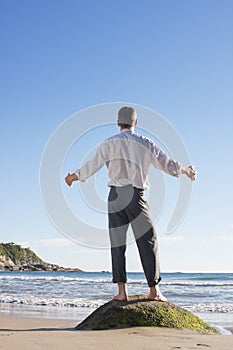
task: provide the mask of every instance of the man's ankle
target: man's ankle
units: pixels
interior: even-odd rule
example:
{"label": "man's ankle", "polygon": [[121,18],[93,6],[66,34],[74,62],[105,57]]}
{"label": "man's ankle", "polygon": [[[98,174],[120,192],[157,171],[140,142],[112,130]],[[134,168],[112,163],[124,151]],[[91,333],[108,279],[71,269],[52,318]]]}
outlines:
{"label": "man's ankle", "polygon": [[122,282],[118,282],[118,287],[119,295],[127,295],[126,288],[126,284]]}

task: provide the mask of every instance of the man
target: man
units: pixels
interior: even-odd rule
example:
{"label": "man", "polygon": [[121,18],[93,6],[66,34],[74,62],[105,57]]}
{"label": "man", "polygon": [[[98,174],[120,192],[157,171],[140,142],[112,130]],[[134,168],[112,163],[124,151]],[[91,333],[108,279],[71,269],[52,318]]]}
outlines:
{"label": "man", "polygon": [[166,301],[159,288],[159,283],[161,279],[160,272],[157,237],[155,229],[148,205],[145,197],[144,190],[149,187],[148,171],[151,165],[173,176],[179,177],[181,173],[189,177],[193,181],[196,177],[196,172],[192,166],[187,167],[183,166],[178,162],[168,157],[152,140],[134,133],[134,128],[137,124],[137,115],[135,110],[131,107],[124,107],[119,110],[117,123],[120,128],[120,132],[101,143],[97,150],[95,157],[75,172],[66,176],[65,181],[70,187],[73,182],[78,180],[85,181],[94,174],[105,164],[108,169],[110,191],[108,199],[108,214],[109,232],[111,244],[113,282],[118,284],[118,294],[113,298],[116,300],[127,300],[126,283],[125,253],[126,247],[126,234],[130,223],[136,240],[142,265],[150,291],[147,299],[153,300]]}

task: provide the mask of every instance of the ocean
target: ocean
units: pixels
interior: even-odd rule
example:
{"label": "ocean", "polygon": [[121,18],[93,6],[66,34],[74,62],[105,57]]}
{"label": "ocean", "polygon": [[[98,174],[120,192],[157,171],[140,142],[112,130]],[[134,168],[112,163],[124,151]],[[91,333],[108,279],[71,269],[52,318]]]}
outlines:
{"label": "ocean", "polygon": [[[74,324],[78,324],[97,308],[111,299],[117,291],[116,285],[112,284],[112,277],[110,272],[14,272],[0,271],[0,308],[1,314],[5,314],[13,316],[67,319],[73,320]],[[192,312],[218,329],[223,333],[228,334],[227,328],[233,328],[233,273],[162,273],[161,290],[170,301]],[[148,294],[148,287],[143,273],[128,273],[128,295],[143,294]]]}

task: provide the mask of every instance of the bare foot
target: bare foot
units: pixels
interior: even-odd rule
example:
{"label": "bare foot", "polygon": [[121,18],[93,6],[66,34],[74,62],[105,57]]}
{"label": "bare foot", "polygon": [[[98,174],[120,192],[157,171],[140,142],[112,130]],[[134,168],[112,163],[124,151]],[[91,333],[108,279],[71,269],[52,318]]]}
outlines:
{"label": "bare foot", "polygon": [[159,293],[155,295],[150,293],[148,296],[148,299],[152,301],[159,301],[163,302],[168,301],[166,297],[160,292]]}
{"label": "bare foot", "polygon": [[114,296],[113,300],[122,301],[127,301],[127,299],[128,299],[126,294],[116,294],[118,295]]}
{"label": "bare foot", "polygon": [[158,301],[164,302],[167,301],[167,298],[161,293],[158,285],[155,286],[150,288],[150,295],[149,293],[148,298],[149,300]]}

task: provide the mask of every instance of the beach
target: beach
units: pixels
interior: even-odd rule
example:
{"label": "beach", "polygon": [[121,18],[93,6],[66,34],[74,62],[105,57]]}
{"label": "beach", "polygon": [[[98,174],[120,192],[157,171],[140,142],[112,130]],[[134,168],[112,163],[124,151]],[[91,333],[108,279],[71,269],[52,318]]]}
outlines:
{"label": "beach", "polygon": [[96,350],[100,349],[103,350],[107,349],[116,350],[125,349],[130,350],[141,349],[157,349],[161,350],[176,349],[200,349],[229,350],[233,348],[233,335],[202,335],[187,331],[183,331],[174,329],[151,327],[142,327],[102,331],[77,331],[73,329],[76,324],[73,320],[65,320],[36,318],[14,317],[5,315],[0,317],[0,349],[7,350],[11,349],[24,350],[50,349],[63,350],[80,349]]}

